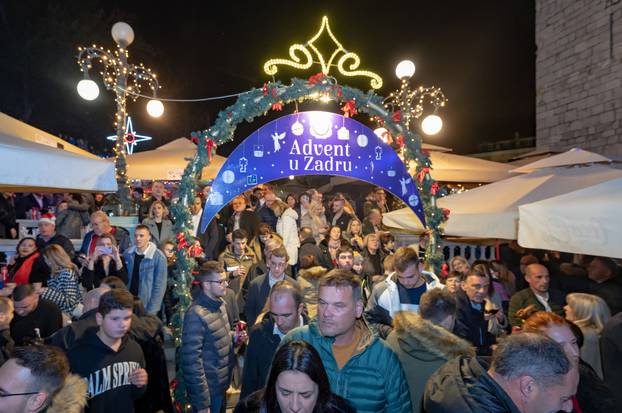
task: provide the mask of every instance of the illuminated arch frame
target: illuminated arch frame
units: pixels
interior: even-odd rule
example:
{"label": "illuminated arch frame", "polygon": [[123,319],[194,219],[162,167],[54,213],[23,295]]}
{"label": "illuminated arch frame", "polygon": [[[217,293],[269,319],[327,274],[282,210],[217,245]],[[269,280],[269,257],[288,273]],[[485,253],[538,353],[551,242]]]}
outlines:
{"label": "illuminated arch frame", "polygon": [[[331,99],[345,106],[354,106],[359,113],[365,113],[383,124],[393,136],[403,138],[403,147],[392,147],[401,152],[405,164],[409,167],[411,160],[416,163],[415,181],[418,185],[420,198],[423,204],[426,224],[436,245],[440,245],[440,224],[447,219],[446,211],[437,207],[431,192],[432,186],[436,184],[429,174],[431,163],[427,153],[421,151],[421,138],[414,132],[405,127],[393,114],[386,111],[383,106],[383,98],[372,91],[366,93],[355,88],[337,84],[335,78],[324,76],[320,73],[307,80],[292,78],[290,85],[284,85],[279,81],[266,83],[261,89],[255,88],[240,95],[235,103],[220,111],[213,126],[206,130],[192,133],[193,138],[198,138],[197,153],[184,170],[179,190],[179,200],[172,207],[177,237],[177,267],[174,275],[173,290],[175,297],[179,300],[176,312],[172,320],[172,326],[182,326],[185,312],[192,300],[190,289],[193,279],[194,260],[189,257],[189,250],[194,240],[189,231],[193,226],[188,206],[193,202],[200,172],[204,167],[209,165],[211,155],[215,154],[215,147],[209,141],[219,145],[232,141],[237,125],[243,122],[251,122],[257,117],[266,115],[269,110],[281,110],[284,105],[296,102],[315,101]],[[185,389],[182,372],[178,366],[175,400],[185,400]],[[427,252],[426,257],[429,263],[435,267],[439,267],[442,260],[442,253],[439,249]],[[177,327],[172,329],[176,348],[181,345],[181,328]],[[208,155],[208,148],[213,153]]]}

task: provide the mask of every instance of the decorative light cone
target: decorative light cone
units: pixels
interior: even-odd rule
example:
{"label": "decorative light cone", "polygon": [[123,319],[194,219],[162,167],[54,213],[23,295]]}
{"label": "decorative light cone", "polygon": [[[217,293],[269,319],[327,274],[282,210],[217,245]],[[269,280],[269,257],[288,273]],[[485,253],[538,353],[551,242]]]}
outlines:
{"label": "decorative light cone", "polygon": [[415,65],[412,61],[408,60],[404,60],[399,63],[396,67],[395,72],[396,76],[401,80],[410,78],[414,75],[415,71]]}
{"label": "decorative light cone", "polygon": [[82,79],[77,85],[77,89],[78,93],[83,99],[91,101],[97,98],[99,94],[99,88],[97,84],[93,80],[87,79]]}
{"label": "decorative light cone", "polygon": [[111,34],[115,42],[121,47],[127,47],[133,42],[134,38],[134,34],[133,30],[129,24],[122,22],[118,22],[113,25],[111,30]]}
{"label": "decorative light cone", "polygon": [[421,125],[422,129],[425,134],[430,135],[434,135],[438,133],[442,128],[443,124],[442,120],[439,116],[435,115],[430,115],[423,119]]}
{"label": "decorative light cone", "polygon": [[156,99],[153,99],[148,102],[147,107],[147,111],[150,116],[155,117],[159,117],[163,114],[164,110],[164,107],[161,101]]}

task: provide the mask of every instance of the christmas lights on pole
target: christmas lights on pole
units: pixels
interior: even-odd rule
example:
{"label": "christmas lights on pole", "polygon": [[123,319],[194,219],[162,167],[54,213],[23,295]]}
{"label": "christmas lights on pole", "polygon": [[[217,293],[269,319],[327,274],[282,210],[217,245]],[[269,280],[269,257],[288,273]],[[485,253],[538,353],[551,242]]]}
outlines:
{"label": "christmas lights on pole", "polygon": [[95,60],[103,65],[103,70],[99,73],[102,77],[105,87],[115,93],[116,111],[115,119],[116,141],[114,148],[119,200],[124,213],[129,212],[130,205],[129,190],[129,182],[126,174],[127,170],[125,143],[126,135],[125,131],[127,115],[126,106],[127,96],[135,100],[139,97],[143,83],[148,86],[153,97],[147,104],[147,112],[154,117],[160,117],[164,110],[162,103],[156,98],[159,85],[156,74],[142,64],[131,64],[127,61],[129,56],[127,48],[134,40],[134,32],[128,24],[121,22],[117,22],[112,26],[111,34],[118,48],[113,51],[94,45],[90,47],[79,47],[77,61],[85,78],[78,83],[77,90],[80,96],[87,100],[95,100],[99,94],[99,88],[95,82],[89,78],[89,72]]}
{"label": "christmas lights on pole", "polygon": [[415,72],[415,65],[412,61],[404,60],[397,65],[395,71],[396,75],[401,81],[401,86],[399,90],[391,93],[385,100],[385,107],[393,112],[399,111],[402,121],[406,127],[412,130],[414,121],[419,119],[424,112],[427,105],[431,105],[434,109],[433,113],[425,117],[419,126],[426,135],[436,135],[442,128],[442,119],[437,115],[437,111],[445,106],[447,101],[441,89],[436,87],[426,87],[420,86],[412,89],[409,81]]}

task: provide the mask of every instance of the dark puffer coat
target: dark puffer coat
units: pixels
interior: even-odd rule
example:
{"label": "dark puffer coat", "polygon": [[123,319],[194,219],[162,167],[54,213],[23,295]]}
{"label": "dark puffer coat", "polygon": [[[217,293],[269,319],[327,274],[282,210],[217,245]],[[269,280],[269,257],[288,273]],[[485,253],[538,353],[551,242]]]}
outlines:
{"label": "dark puffer coat", "polygon": [[429,413],[451,413],[455,412],[466,413],[521,413],[518,408],[507,394],[487,373],[488,366],[481,359],[474,357],[457,357],[447,363],[431,376],[427,383],[424,398],[424,412]]}
{"label": "dark puffer coat", "polygon": [[209,408],[211,403],[211,394],[224,394],[230,383],[232,371],[235,363],[231,330],[227,314],[225,302],[221,300],[213,300],[201,292],[193,302],[185,315],[183,326],[181,353],[181,364],[189,398],[193,409],[200,410]]}

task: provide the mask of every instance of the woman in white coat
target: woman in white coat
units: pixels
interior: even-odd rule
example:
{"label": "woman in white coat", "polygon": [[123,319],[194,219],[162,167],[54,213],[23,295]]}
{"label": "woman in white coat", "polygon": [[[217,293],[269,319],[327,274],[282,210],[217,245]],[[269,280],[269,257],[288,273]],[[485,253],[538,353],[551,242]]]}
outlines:
{"label": "woman in white coat", "polygon": [[284,246],[286,248],[289,258],[288,263],[293,266],[297,264],[298,260],[298,249],[300,246],[300,241],[298,235],[297,221],[298,215],[296,211],[288,206],[285,202],[277,199],[271,207],[278,219],[276,227],[277,233],[282,237]]}

